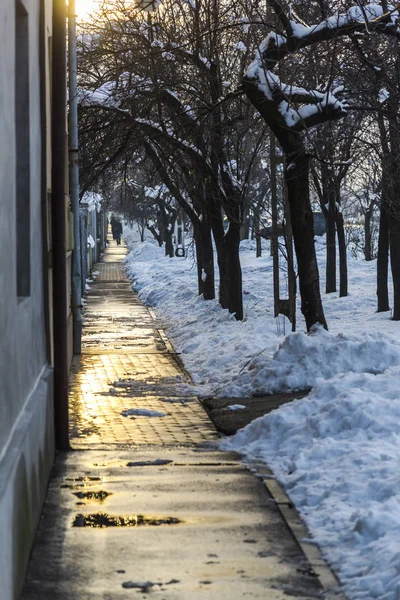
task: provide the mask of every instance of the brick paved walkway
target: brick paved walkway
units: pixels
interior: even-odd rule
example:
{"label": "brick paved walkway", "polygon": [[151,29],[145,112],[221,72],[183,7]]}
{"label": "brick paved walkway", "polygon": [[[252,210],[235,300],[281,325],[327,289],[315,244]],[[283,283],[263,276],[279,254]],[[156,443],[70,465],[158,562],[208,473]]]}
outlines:
{"label": "brick paved walkway", "polygon": [[171,345],[151,311],[141,304],[124,274],[122,263],[127,248],[112,243],[96,268],[97,274],[86,299],[82,355],[74,359],[70,380],[70,428],[72,451],[57,456],[24,587],[20,600],[129,600],[150,595],[161,600],[284,600],[288,598],[344,600],[335,590],[336,581],[314,545],[307,542],[308,534],[289,500],[266,467],[259,468],[257,477],[241,463],[236,454],[218,452],[218,435],[196,397]]}
{"label": "brick paved walkway", "polygon": [[[174,351],[153,315],[138,299],[125,275],[122,262],[126,254],[126,246],[108,247],[102,262],[96,265],[94,280],[86,297],[82,346],[82,356],[74,358],[70,382],[70,407],[71,447],[77,449],[121,445],[156,444],[194,444],[219,438],[216,431],[199,402],[191,393],[189,380],[179,365]],[[146,416],[155,413],[161,416]]]}

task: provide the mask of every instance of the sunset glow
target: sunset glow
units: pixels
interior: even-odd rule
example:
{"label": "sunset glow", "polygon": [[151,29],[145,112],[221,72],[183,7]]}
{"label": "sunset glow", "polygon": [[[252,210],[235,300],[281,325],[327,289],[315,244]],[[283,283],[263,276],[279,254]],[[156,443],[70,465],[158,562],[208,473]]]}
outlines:
{"label": "sunset glow", "polygon": [[84,19],[98,8],[99,4],[99,0],[76,0],[76,12],[78,19]]}

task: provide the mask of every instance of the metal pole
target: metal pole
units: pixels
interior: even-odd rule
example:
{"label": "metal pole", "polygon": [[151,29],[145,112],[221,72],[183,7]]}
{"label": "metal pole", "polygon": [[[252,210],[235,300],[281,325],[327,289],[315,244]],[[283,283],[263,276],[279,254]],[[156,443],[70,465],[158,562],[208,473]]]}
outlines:
{"label": "metal pole", "polygon": [[53,0],[52,93],[52,149],[51,156],[52,160],[51,173],[52,197],[52,253],[53,299],[54,351],[54,403],[55,435],[56,447],[61,450],[69,450],[68,425],[68,370],[67,347],[68,342],[67,327],[67,285],[66,262],[66,201],[65,186],[66,170],[65,166],[66,152],[66,7],[65,0]]}
{"label": "metal pole", "polygon": [[81,246],[79,200],[79,168],[78,127],[77,69],[76,30],[75,0],[69,0],[68,7],[68,55],[69,77],[69,185],[72,211],[73,215],[74,245],[72,256],[72,302],[73,324],[73,354],[81,354],[82,318],[81,310],[82,306],[81,257]]}

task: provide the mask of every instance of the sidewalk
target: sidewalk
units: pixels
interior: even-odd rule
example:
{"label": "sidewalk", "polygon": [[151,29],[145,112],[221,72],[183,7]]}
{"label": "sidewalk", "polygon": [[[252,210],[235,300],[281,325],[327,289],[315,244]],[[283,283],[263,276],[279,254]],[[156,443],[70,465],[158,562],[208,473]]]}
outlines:
{"label": "sidewalk", "polygon": [[314,545],[301,542],[308,535],[287,498],[265,468],[255,474],[241,464],[238,455],[218,451],[218,434],[198,400],[191,394],[190,383],[160,325],[149,310],[137,298],[124,274],[122,262],[127,248],[111,243],[97,269],[98,274],[88,294],[85,315],[82,357],[75,357],[70,380],[70,423],[72,452],[57,457],[21,600],[123,600],[151,595],[162,600],[214,600],[252,598],[281,600],[291,598],[340,598],[333,590],[336,582]]}

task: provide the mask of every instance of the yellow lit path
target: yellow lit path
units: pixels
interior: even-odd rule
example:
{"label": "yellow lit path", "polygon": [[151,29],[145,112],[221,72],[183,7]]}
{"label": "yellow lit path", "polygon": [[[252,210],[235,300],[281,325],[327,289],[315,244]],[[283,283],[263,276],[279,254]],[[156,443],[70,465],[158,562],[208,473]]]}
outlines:
{"label": "yellow lit path", "polygon": [[82,355],[74,359],[70,382],[70,435],[72,451],[57,457],[36,538],[21,600],[128,600],[150,596],[158,600],[229,600],[250,599],[271,600],[341,598],[334,589],[337,583],[315,546],[301,540],[309,536],[287,497],[265,467],[258,467],[257,477],[241,463],[237,455],[218,451],[218,434],[190,388],[190,380],[182,369],[161,325],[138,299],[124,273],[123,264],[126,248],[112,243],[96,268],[97,274],[86,299]]}
{"label": "yellow lit path", "polygon": [[[70,382],[70,398],[71,446],[76,449],[99,447],[114,445],[165,444],[196,443],[217,439],[217,433],[197,399],[191,395],[188,380],[177,361],[174,350],[151,313],[138,299],[124,273],[122,261],[126,254],[126,247],[110,245],[106,251],[103,261],[96,266],[95,277],[86,299],[81,357],[75,357]],[[145,413],[124,416],[126,409]],[[146,416],[155,413],[163,416]]]}

